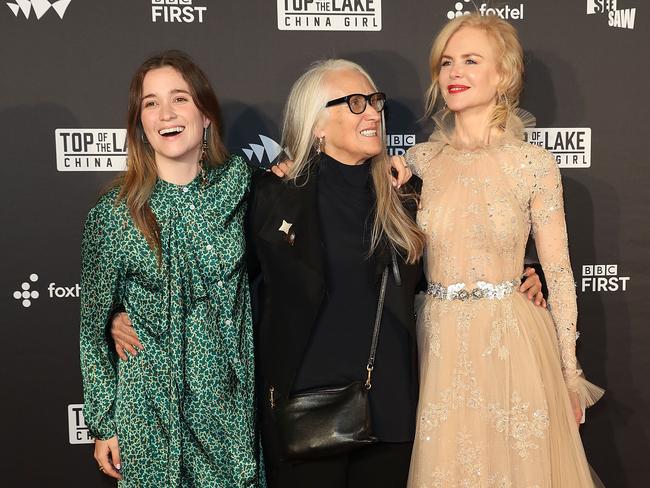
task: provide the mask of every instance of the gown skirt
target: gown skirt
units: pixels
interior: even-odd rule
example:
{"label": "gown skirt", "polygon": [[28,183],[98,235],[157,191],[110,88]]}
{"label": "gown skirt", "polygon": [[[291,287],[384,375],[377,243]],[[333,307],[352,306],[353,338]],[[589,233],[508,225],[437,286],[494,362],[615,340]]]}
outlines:
{"label": "gown skirt", "polygon": [[[421,382],[416,434],[408,487],[413,488],[488,488],[572,488],[602,486],[592,476],[585,456],[562,371],[556,329],[549,311],[535,305],[519,292],[514,290],[500,299],[447,300],[424,294],[419,296],[418,333]],[[582,392],[594,401],[602,394],[602,390],[580,377]]]}

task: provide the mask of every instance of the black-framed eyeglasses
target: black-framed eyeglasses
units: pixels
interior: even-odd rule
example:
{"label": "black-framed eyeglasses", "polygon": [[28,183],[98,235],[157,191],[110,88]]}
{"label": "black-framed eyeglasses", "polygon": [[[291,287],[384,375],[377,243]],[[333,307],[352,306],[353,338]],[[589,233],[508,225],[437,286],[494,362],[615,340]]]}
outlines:
{"label": "black-framed eyeglasses", "polygon": [[378,112],[381,112],[384,108],[386,100],[386,95],[381,92],[377,92],[368,95],[358,94],[352,94],[339,98],[328,101],[325,106],[326,107],[347,103],[350,110],[353,114],[362,114],[365,110],[368,103]]}

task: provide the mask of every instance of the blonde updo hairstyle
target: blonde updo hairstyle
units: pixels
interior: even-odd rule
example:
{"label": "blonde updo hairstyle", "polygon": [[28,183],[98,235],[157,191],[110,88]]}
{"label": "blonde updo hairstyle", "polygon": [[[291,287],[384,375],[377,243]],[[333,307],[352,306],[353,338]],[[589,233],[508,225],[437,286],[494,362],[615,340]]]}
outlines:
{"label": "blonde updo hairstyle", "polygon": [[[370,75],[359,65],[346,59],[328,59],[315,62],[293,85],[284,110],[283,133],[281,145],[293,163],[283,179],[300,185],[308,178],[318,154],[317,148],[319,144],[315,134],[317,127],[330,115],[325,107],[329,94],[328,85],[335,82],[335,72],[340,71],[351,70],[359,72],[367,79],[373,90],[378,90]],[[383,241],[403,254],[407,262],[414,263],[422,256],[425,243],[425,236],[403,207],[403,201],[415,196],[394,189],[390,180],[391,163],[387,155],[384,116],[381,112],[381,133],[382,147],[380,153],[371,158],[371,170],[375,200],[374,218],[371,233],[369,254],[373,253]],[[327,153],[327,140],[323,149]]]}
{"label": "blonde updo hairstyle", "polygon": [[[436,105],[442,97],[439,82],[439,76],[443,54],[450,39],[457,31],[464,27],[471,27],[485,31],[492,42],[497,62],[497,69],[502,79],[497,89],[496,106],[490,119],[490,127],[504,127],[509,115],[518,107],[520,94],[523,88],[523,77],[524,73],[523,52],[516,29],[508,22],[495,15],[481,15],[477,11],[467,15],[459,16],[446,24],[435,38],[429,56],[431,79],[431,84],[426,94],[426,116],[433,116],[437,110]],[[450,111],[445,106],[444,111]]]}

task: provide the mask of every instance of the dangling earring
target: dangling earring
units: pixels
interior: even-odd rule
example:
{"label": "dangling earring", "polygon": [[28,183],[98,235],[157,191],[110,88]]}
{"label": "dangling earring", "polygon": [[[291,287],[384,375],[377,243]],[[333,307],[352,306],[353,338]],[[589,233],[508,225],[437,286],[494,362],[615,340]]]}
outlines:
{"label": "dangling earring", "polygon": [[141,140],[145,145],[149,145],[149,142],[145,135],[143,128],[138,131],[140,132]]}
{"label": "dangling earring", "polygon": [[207,154],[208,146],[207,141],[208,133],[208,129],[206,126],[203,131],[202,146],[201,154],[200,158],[200,162],[204,162],[206,158]]}
{"label": "dangling earring", "polygon": [[316,149],[317,156],[318,154],[319,156],[322,152],[324,145],[324,140],[325,140],[324,136],[320,136],[318,139],[318,143]]}
{"label": "dangling earring", "polygon": [[207,178],[206,173],[204,167],[207,156],[208,146],[207,141],[208,131],[208,127],[204,127],[201,150],[201,155],[199,160],[200,174],[203,187],[207,182]]}

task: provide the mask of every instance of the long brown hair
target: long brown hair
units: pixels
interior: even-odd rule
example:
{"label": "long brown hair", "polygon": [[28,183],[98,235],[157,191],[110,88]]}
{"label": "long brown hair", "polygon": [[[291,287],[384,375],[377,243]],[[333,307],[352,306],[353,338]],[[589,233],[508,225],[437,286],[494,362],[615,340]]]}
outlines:
{"label": "long brown hair", "polygon": [[146,239],[149,245],[157,254],[159,258],[161,252],[160,227],[149,204],[149,199],[157,180],[157,171],[154,150],[146,140],[141,122],[141,105],[143,81],[147,73],[152,70],[165,67],[170,67],[177,71],[188,84],[194,103],[202,114],[209,119],[211,123],[207,132],[207,149],[203,164],[207,166],[216,166],[223,163],[228,155],[222,140],[219,103],[206,75],[191,59],[187,54],[176,50],[170,50],[148,58],[138,69],[131,80],[129,92],[127,131],[127,171],[116,179],[115,186],[119,187],[117,203],[124,200],[135,225]]}
{"label": "long brown hair", "polygon": [[[315,130],[322,117],[326,116],[325,107],[328,93],[325,78],[327,74],[339,70],[356,70],[366,77],[372,88],[376,91],[376,86],[370,76],[359,64],[343,59],[327,59],[315,63],[294,83],[285,107],[284,116],[282,144],[294,162],[284,179],[296,181],[304,175],[308,175],[316,155],[316,141]],[[376,198],[376,209],[371,233],[370,254],[379,247],[384,237],[390,246],[405,253],[405,260],[410,263],[416,262],[423,254],[425,243],[425,235],[404,209],[403,202],[415,196],[394,190],[390,180],[391,164],[386,152],[386,142],[385,123],[382,111],[381,133],[382,141],[382,149],[378,155],[372,157],[371,170]]]}

